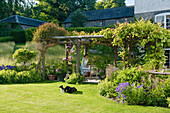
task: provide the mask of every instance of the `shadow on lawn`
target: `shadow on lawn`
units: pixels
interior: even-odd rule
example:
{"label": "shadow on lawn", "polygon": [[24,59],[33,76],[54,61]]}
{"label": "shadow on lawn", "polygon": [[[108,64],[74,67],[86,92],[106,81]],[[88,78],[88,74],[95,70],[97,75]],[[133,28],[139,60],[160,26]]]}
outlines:
{"label": "shadow on lawn", "polygon": [[81,94],[82,96],[83,92],[81,91],[77,91],[72,93],[73,94]]}

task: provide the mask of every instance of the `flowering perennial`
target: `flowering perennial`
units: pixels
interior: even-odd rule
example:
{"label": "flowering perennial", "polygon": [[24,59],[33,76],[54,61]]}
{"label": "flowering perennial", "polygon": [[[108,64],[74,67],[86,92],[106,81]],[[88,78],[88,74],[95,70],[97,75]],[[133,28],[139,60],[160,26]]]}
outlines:
{"label": "flowering perennial", "polygon": [[0,70],[10,69],[17,68],[14,66],[8,65],[6,66],[2,65],[1,67],[0,65]]}
{"label": "flowering perennial", "polygon": [[[125,90],[126,87],[130,85],[129,84],[128,82],[126,83],[119,83],[119,86],[115,88],[117,89],[115,91],[119,93],[119,94],[118,98],[122,98],[123,103],[124,105],[126,97],[123,93],[122,95],[122,90]],[[117,103],[118,103],[119,105],[120,101],[119,99]]]}

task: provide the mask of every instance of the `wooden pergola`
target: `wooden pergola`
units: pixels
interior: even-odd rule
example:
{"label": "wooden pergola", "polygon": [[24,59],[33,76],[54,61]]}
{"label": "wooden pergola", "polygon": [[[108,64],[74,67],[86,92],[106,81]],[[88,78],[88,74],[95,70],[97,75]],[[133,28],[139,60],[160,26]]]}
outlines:
{"label": "wooden pergola", "polygon": [[[85,46],[84,50],[86,55],[87,50],[87,45],[90,41],[91,38],[104,38],[104,36],[102,35],[86,35],[84,36],[55,36],[51,38],[53,38],[57,40],[57,42],[55,43],[60,44],[65,44],[67,47],[67,44],[72,44],[76,46],[77,51],[76,66],[76,73],[78,73],[80,68],[79,69],[80,65],[80,50],[81,44],[84,44]],[[66,51],[66,59],[68,59],[68,54]]]}

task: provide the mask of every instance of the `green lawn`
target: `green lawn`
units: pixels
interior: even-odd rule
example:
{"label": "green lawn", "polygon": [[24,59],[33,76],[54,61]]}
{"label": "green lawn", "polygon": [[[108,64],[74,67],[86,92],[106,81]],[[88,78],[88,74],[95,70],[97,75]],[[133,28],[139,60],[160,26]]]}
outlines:
{"label": "green lawn", "polygon": [[89,84],[71,85],[68,86],[75,86],[78,90],[79,91],[77,94],[73,94],[61,93],[59,88],[58,87],[63,84],[64,86],[69,85],[68,84],[61,82],[51,82],[47,81],[42,83],[22,84],[18,84],[0,85],[0,113],[54,113],[169,113],[170,109],[166,108],[156,107],[134,106],[119,104],[116,102],[98,95],[97,85],[95,84]]}

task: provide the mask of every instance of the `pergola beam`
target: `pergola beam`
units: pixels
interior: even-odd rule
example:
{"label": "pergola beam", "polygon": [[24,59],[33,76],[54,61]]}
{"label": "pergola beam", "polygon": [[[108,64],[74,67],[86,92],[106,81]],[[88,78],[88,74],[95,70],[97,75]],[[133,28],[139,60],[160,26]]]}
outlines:
{"label": "pergola beam", "polygon": [[104,38],[104,36],[102,35],[85,35],[83,36],[56,36],[52,37],[52,38],[60,40],[65,39],[81,39],[94,38]]}

